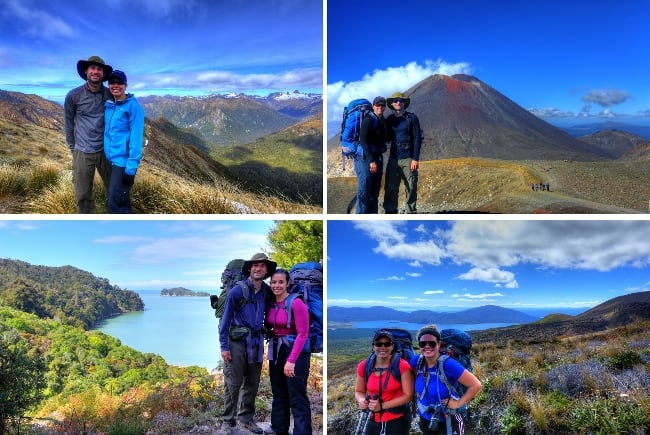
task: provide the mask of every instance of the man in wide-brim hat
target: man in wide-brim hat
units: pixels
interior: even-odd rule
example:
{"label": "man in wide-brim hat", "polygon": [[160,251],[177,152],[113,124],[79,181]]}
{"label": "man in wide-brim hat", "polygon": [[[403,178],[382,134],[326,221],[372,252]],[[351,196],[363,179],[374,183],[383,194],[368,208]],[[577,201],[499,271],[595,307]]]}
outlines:
{"label": "man in wide-brim hat", "polygon": [[88,70],[89,66],[97,66],[101,68],[103,72],[102,82],[107,80],[111,73],[112,73],[113,69],[110,65],[106,65],[104,61],[101,57],[97,56],[91,56],[86,60],[79,60],[77,63],[77,71],[80,77],[85,80],[89,80],[88,74]]}
{"label": "man in wide-brim hat", "polygon": [[386,118],[386,125],[387,139],[391,142],[389,158],[387,163],[384,187],[384,199],[383,206],[386,214],[398,213],[398,198],[400,183],[404,182],[406,198],[406,213],[417,213],[417,190],[420,153],[423,138],[418,117],[405,109],[410,105],[410,98],[405,96],[400,92],[394,92],[387,100],[387,105],[394,112]]}
{"label": "man in wide-brim hat", "polygon": [[257,253],[242,265],[242,274],[247,277],[245,281],[240,281],[228,291],[223,315],[219,325],[219,336],[222,360],[224,364],[224,409],[222,417],[222,429],[229,431],[239,422],[240,426],[256,434],[262,434],[264,430],[255,423],[255,403],[260,381],[264,351],[264,322],[266,295],[271,295],[271,288],[263,281],[274,273],[278,265],[263,253]]}
{"label": "man in wide-brim hat", "polygon": [[77,71],[80,77],[86,80],[84,84],[70,91],[66,96],[64,104],[64,115],[66,139],[67,144],[72,153],[73,161],[73,181],[77,213],[93,213],[95,208],[92,188],[96,169],[108,191],[110,172],[110,166],[104,152],[104,103],[112,98],[109,91],[103,84],[113,70],[112,66],[106,64],[101,57],[94,55],[85,60],[78,60],[77,65]]}

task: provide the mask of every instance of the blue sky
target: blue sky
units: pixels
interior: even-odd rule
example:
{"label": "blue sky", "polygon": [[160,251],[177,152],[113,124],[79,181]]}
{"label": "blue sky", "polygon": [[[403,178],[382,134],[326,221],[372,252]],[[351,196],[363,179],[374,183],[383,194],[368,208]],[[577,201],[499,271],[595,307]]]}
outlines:
{"label": "blue sky", "polygon": [[2,0],[0,17],[0,89],[35,94],[61,102],[69,89],[82,83],[76,71],[77,61],[99,54],[108,64],[127,73],[130,92],[140,95],[200,95],[231,92],[264,95],[277,91],[323,92],[323,5],[321,1],[307,0],[259,0],[252,2],[233,0],[101,0],[83,3],[75,0]]}
{"label": "blue sky", "polygon": [[650,290],[650,220],[561,221],[551,220],[501,220],[417,221],[359,220],[353,221],[329,220],[327,230],[327,306],[369,307],[379,305],[405,311],[428,309],[441,311],[463,309],[492,304],[514,309],[567,308],[589,308],[614,297],[634,292]]}
{"label": "blue sky", "polygon": [[87,220],[0,220],[0,257],[21,260],[35,265],[58,266],[70,265],[107,279],[114,285],[133,290],[160,289],[180,286],[196,291],[217,291],[220,285],[220,276],[227,262],[233,258],[249,259],[254,253],[268,251],[267,232],[274,227],[274,221],[264,220],[211,221],[193,220],[115,220],[109,221]]}
{"label": "blue sky", "polygon": [[448,74],[465,73],[475,76],[520,105],[555,123],[606,118],[650,118],[650,33],[647,25],[650,14],[650,2],[643,0],[570,0],[531,1],[509,0],[491,2],[472,0],[461,2],[441,2],[428,0],[355,2],[343,0],[327,0],[327,84],[329,128],[336,127],[346,102],[361,97],[371,99],[378,95],[389,95],[396,91],[403,91],[434,73]]}

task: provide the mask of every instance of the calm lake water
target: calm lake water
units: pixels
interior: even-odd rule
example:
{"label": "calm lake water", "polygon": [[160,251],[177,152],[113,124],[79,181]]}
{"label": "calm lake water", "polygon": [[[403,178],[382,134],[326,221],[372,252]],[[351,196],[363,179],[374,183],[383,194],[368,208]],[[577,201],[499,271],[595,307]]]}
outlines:
{"label": "calm lake water", "polygon": [[218,337],[218,323],[208,297],[160,297],[160,290],[153,291],[138,291],[145,304],[145,311],[121,315],[103,322],[97,329],[120,340],[124,344],[144,353],[154,353],[163,357],[169,364],[181,366],[197,365],[211,371],[221,359]]}

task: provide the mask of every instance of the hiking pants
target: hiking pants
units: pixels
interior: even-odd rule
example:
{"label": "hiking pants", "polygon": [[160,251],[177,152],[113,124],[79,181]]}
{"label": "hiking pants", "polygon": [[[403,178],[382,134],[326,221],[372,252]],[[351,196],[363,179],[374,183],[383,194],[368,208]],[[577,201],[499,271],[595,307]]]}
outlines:
{"label": "hiking pants", "polygon": [[230,343],[231,362],[224,362],[224,388],[225,392],[223,420],[229,422],[234,422],[236,417],[241,422],[249,422],[254,420],[255,410],[255,400],[258,391],[262,367],[262,363],[248,364],[246,340],[236,341],[231,340]]}
{"label": "hiking pants", "polygon": [[111,169],[109,186],[108,191],[108,212],[114,214],[127,214],[131,213],[130,200],[130,194],[132,186],[126,185],[123,182],[123,177],[125,168],[120,166],[112,165]]}
{"label": "hiking pants", "polygon": [[269,373],[273,396],[271,418],[271,427],[276,434],[289,434],[290,417],[292,413],[294,422],[293,435],[312,435],[311,418],[311,409],[307,391],[307,381],[309,374],[311,353],[302,351],[295,364],[295,377],[287,377],[284,373],[284,367],[291,349],[287,345],[282,345],[274,361],[269,361]]}
{"label": "hiking pants", "polygon": [[107,190],[108,190],[110,174],[110,165],[103,150],[95,153],[85,153],[75,149],[73,152],[73,182],[77,212],[86,214],[93,213],[95,209],[94,199],[92,194],[95,172],[96,168]]}
{"label": "hiking pants", "polygon": [[408,412],[400,417],[383,423],[376,422],[374,419],[369,420],[365,435],[379,435],[383,433],[387,435],[404,435],[410,433],[411,420]]}
{"label": "hiking pants", "polygon": [[377,173],[370,173],[370,158],[362,157],[358,155],[354,157],[354,164],[357,177],[357,191],[356,214],[378,214],[378,199],[380,191],[383,172],[383,156],[379,156],[377,160]]}
{"label": "hiking pants", "polygon": [[384,201],[383,206],[386,214],[393,214],[398,213],[398,198],[400,182],[404,182],[406,197],[406,209],[407,213],[417,213],[417,194],[418,172],[411,171],[410,167],[412,158],[398,159],[391,157],[388,161],[386,170],[385,189]]}

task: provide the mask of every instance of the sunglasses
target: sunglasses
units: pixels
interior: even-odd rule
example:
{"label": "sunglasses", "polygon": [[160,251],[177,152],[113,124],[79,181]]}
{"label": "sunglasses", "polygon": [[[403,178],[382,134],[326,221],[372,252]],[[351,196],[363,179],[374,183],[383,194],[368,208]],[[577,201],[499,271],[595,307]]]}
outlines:
{"label": "sunglasses", "polygon": [[386,105],[384,104],[375,104],[375,106],[380,107],[386,107]]}
{"label": "sunglasses", "polygon": [[385,342],[375,342],[374,345],[376,347],[387,347],[385,348],[392,346],[393,343],[389,341]]}
{"label": "sunglasses", "polygon": [[404,103],[404,99],[398,98],[396,98],[391,101],[394,103]]}
{"label": "sunglasses", "polygon": [[434,348],[438,345],[438,342],[436,341],[420,341],[419,343],[419,347],[422,348],[423,348],[428,345],[429,347]]}
{"label": "sunglasses", "polygon": [[111,80],[110,82],[109,80],[109,85],[123,85],[124,83],[120,81],[115,80]]}

